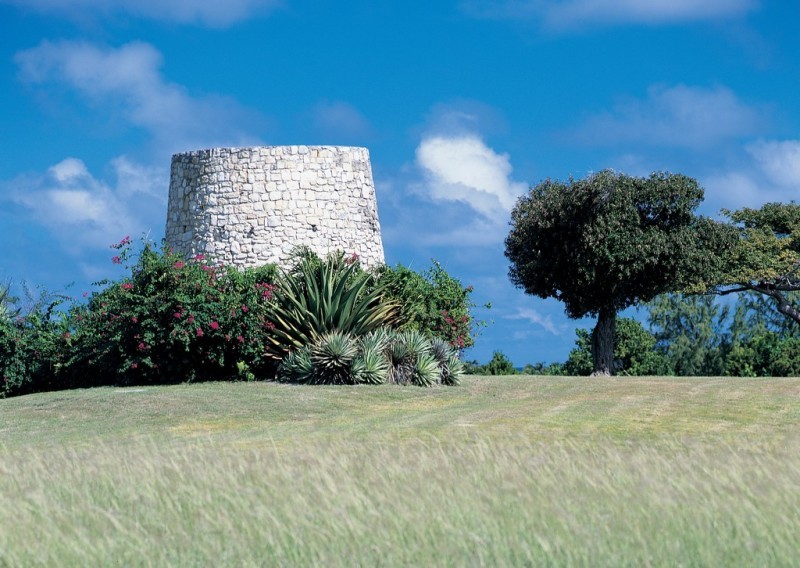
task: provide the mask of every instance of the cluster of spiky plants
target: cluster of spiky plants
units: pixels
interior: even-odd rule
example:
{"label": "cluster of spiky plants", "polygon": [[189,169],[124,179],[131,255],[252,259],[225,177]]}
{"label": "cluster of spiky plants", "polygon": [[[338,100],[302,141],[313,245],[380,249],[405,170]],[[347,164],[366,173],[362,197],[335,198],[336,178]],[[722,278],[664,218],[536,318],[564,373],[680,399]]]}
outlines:
{"label": "cluster of spiky plants", "polygon": [[378,327],[394,325],[399,317],[399,304],[385,298],[383,286],[375,283],[371,274],[360,269],[358,263],[344,258],[341,253],[331,255],[325,259],[300,251],[297,265],[287,274],[282,275],[275,290],[272,318],[273,327],[268,340],[271,354],[281,360],[289,353],[305,347],[313,348],[325,335],[336,331],[356,337],[361,337]]}
{"label": "cluster of spiky plants", "polygon": [[321,336],[308,345],[292,351],[282,360],[278,373],[279,380],[313,384],[371,384],[392,383],[418,386],[457,385],[464,370],[456,354],[446,342],[439,340],[431,340],[417,331],[399,332],[385,328],[379,328],[360,337],[338,331],[330,332]]}

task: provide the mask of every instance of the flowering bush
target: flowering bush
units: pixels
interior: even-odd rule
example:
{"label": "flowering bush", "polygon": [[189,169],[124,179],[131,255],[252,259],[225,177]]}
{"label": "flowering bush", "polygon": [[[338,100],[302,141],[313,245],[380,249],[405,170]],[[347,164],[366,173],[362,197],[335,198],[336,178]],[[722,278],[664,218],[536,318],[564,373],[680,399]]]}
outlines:
{"label": "flowering bush", "polygon": [[[70,340],[71,348],[62,377],[65,386],[92,386],[100,384],[130,384],[163,383],[230,378],[234,377],[253,378],[255,373],[270,373],[274,363],[265,357],[264,341],[272,326],[268,314],[276,270],[272,265],[242,271],[212,265],[200,254],[188,262],[166,250],[160,252],[145,242],[128,276],[118,283],[102,282],[104,289],[91,295],[86,305],[74,307],[69,315],[73,328]],[[126,264],[132,257],[131,240],[127,238],[113,247],[119,251],[112,259],[113,263]]]}
{"label": "flowering bush", "polygon": [[[113,246],[112,263],[129,268],[130,274],[118,281],[101,281],[99,291],[82,294],[86,301],[63,309],[64,296],[44,296],[22,315],[10,302],[8,292],[3,293],[0,320],[0,397],[44,390],[111,385],[158,384],[203,380],[275,378],[282,357],[311,346],[323,332],[349,332],[360,342],[377,326],[399,327],[442,339],[457,350],[473,344],[475,322],[470,313],[470,289],[451,277],[437,263],[423,275],[401,267],[364,272],[356,256],[338,253],[324,260],[301,250],[296,267],[283,275],[272,265],[242,270],[217,266],[200,254],[189,261],[144,241],[137,255],[129,236]],[[441,375],[436,381],[449,384],[456,382],[461,363],[444,345],[432,350],[419,377],[431,376],[435,366]],[[390,372],[377,348],[366,343],[363,358],[352,368],[356,382],[382,382],[382,372]],[[398,307],[402,305],[402,317],[398,320]]]}
{"label": "flowering bush", "polygon": [[431,337],[443,339],[451,346],[459,350],[472,346],[479,328],[486,323],[475,319],[470,310],[476,306],[471,300],[472,286],[463,286],[459,280],[449,275],[438,262],[433,261],[433,266],[426,272],[418,273],[399,265],[393,268],[387,266],[380,270],[380,281],[385,284],[388,298],[398,301],[402,306],[402,323],[400,328],[420,331]]}

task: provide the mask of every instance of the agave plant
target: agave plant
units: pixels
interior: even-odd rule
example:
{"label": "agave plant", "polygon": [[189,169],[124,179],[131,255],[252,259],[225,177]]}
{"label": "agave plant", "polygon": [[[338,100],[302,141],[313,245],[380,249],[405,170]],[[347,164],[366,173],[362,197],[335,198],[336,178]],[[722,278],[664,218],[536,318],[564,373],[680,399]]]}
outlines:
{"label": "agave plant", "polygon": [[300,256],[298,264],[292,272],[282,275],[276,288],[272,322],[275,326],[269,339],[271,355],[281,359],[291,351],[312,345],[322,336],[335,330],[359,337],[377,328],[394,324],[399,317],[399,304],[384,299],[383,288],[380,284],[371,287],[373,280],[370,274],[362,271],[356,262],[347,264],[340,253],[321,260],[310,254]]}
{"label": "agave plant", "polygon": [[311,359],[309,347],[303,347],[287,354],[283,359],[278,369],[278,380],[289,382],[308,383],[313,382],[314,378],[314,367]]}
{"label": "agave plant", "polygon": [[359,354],[353,364],[353,372],[357,383],[380,384],[388,380],[390,368],[390,361],[388,355],[388,349],[391,338],[390,331],[384,328],[379,328],[361,338]]}
{"label": "agave plant", "polygon": [[431,340],[431,352],[433,356],[437,361],[440,371],[440,381],[443,385],[454,386],[459,384],[461,377],[464,373],[464,367],[455,349],[443,339],[439,338],[435,338]]}
{"label": "agave plant", "polygon": [[351,335],[337,331],[333,331],[318,338],[310,349],[310,357],[313,368],[314,382],[320,384],[354,384],[358,381],[356,375],[353,371],[353,364],[358,352],[358,342]]}

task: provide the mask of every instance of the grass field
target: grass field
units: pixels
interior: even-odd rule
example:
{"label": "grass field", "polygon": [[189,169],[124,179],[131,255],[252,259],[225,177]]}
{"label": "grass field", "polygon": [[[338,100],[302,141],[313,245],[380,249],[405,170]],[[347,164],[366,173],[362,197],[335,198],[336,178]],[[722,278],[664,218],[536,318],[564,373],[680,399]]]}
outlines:
{"label": "grass field", "polygon": [[54,392],[0,400],[0,566],[316,565],[321,566],[471,565],[684,566],[800,566],[800,379],[583,379],[528,377],[469,378],[458,388],[366,387],[309,387],[262,383],[210,383],[179,386]]}

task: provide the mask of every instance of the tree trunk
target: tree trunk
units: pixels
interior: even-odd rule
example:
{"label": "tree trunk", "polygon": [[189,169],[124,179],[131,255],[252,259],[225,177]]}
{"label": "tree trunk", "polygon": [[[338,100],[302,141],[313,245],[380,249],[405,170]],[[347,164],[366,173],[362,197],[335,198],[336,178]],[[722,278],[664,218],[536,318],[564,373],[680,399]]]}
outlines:
{"label": "tree trunk", "polygon": [[598,317],[598,321],[592,333],[592,352],[594,368],[591,376],[611,376],[613,369],[613,356],[614,340],[616,324],[616,312],[612,309],[605,308],[600,310]]}

